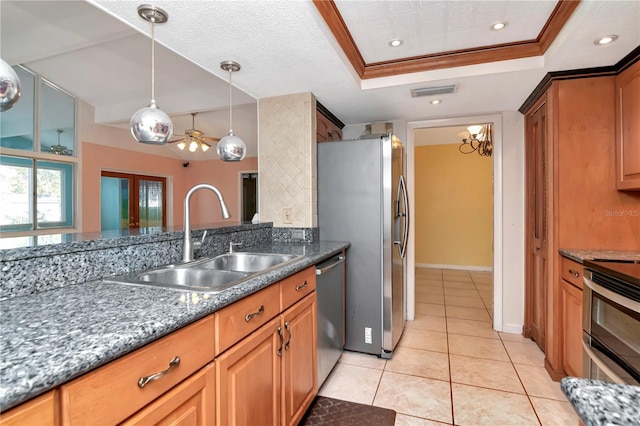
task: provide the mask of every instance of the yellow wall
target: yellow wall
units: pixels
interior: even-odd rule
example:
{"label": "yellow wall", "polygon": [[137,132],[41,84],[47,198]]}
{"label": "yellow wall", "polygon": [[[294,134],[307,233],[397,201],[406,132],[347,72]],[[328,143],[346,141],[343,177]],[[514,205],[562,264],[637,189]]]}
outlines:
{"label": "yellow wall", "polygon": [[415,200],[416,264],[435,264],[492,267],[492,260],[492,157],[482,157],[475,153],[466,155],[459,152],[457,144],[445,144],[441,145],[415,146]]}

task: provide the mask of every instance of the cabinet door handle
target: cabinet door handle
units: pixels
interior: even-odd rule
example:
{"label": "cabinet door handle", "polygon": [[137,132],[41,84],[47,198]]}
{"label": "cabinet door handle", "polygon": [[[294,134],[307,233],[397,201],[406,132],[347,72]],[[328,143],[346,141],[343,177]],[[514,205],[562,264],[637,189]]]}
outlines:
{"label": "cabinet door handle", "polygon": [[307,281],[305,280],[302,284],[298,285],[296,285],[295,290],[298,291],[299,291],[307,287],[308,285]]}
{"label": "cabinet door handle", "polygon": [[577,278],[579,278],[580,274],[578,273],[580,272],[574,271],[571,269],[569,269],[568,272],[572,275],[573,275]]}
{"label": "cabinet door handle", "polygon": [[148,376],[142,377],[138,380],[138,384],[139,388],[142,388],[150,382],[157,380],[163,377],[168,374],[176,368],[180,363],[180,359],[177,355],[170,361],[168,369]]}
{"label": "cabinet door handle", "polygon": [[282,351],[284,344],[284,337],[281,326],[277,328],[277,330],[278,333],[280,338],[280,346],[277,351],[277,354],[280,358],[282,355]]}
{"label": "cabinet door handle", "polygon": [[289,322],[285,322],[285,327],[288,333],[288,339],[284,346],[285,350],[289,350],[289,346],[291,341],[292,335],[290,324]]}
{"label": "cabinet door handle", "polygon": [[245,317],[245,321],[248,322],[255,317],[260,316],[264,311],[264,307],[265,306],[261,305],[256,312],[250,314],[246,314]]}

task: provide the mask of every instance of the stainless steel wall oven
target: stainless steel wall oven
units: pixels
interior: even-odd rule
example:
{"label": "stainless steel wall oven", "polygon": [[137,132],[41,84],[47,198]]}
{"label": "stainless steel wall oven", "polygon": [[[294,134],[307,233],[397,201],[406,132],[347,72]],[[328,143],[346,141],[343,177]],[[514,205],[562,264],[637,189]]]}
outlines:
{"label": "stainless steel wall oven", "polygon": [[589,378],[623,384],[640,385],[640,264],[633,261],[594,261],[584,261],[585,271],[583,293],[583,321],[584,375]]}

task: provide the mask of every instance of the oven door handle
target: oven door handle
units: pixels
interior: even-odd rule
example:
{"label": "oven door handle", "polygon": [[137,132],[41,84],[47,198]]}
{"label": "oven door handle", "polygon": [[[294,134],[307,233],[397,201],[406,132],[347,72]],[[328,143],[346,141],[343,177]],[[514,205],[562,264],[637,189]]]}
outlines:
{"label": "oven door handle", "polygon": [[591,348],[589,344],[583,340],[582,342],[583,348],[585,352],[590,359],[592,361],[611,379],[618,384],[628,384],[623,380],[607,366],[603,360]]}
{"label": "oven door handle", "polygon": [[620,305],[621,305],[635,312],[640,313],[640,303],[629,299],[614,292],[600,285],[585,277],[583,279],[584,284],[592,290],[592,292],[595,292]]}

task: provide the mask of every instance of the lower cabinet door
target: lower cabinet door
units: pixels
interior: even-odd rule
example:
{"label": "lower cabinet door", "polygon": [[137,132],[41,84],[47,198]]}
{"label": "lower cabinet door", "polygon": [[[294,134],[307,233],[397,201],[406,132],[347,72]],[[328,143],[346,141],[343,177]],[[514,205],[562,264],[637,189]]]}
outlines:
{"label": "lower cabinet door", "polygon": [[213,362],[191,376],[122,423],[124,425],[145,425],[206,426],[213,425],[215,421],[215,370]]}
{"label": "lower cabinet door", "polygon": [[281,356],[282,338],[280,332],[280,315],[276,317],[220,355],[216,360],[217,424],[221,426],[246,425],[256,426],[265,425],[272,426],[280,424],[281,420],[280,402],[281,376]]}
{"label": "lower cabinet door", "polygon": [[297,425],[318,392],[317,321],[316,291],[315,291],[282,313],[284,337],[285,344],[282,357],[282,394],[283,424],[288,425]]}
{"label": "lower cabinet door", "polygon": [[581,290],[564,280],[562,280],[561,314],[562,318],[562,366],[566,374],[577,377],[582,377],[582,311],[583,303]]}
{"label": "lower cabinet door", "polygon": [[283,425],[297,425],[317,394],[317,315],[316,292],[313,292],[282,314],[285,343],[283,353],[283,408],[284,412]]}

